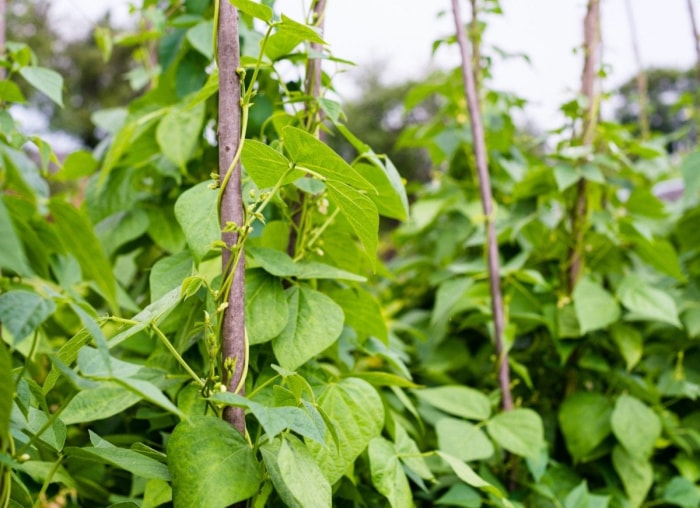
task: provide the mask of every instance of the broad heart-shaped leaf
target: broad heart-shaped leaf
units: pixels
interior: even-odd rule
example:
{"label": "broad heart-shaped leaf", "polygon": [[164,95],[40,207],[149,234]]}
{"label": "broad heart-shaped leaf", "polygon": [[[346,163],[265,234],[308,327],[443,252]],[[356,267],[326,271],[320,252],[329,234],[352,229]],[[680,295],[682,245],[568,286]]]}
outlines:
{"label": "broad heart-shaped leaf", "polygon": [[538,457],[544,443],[544,431],[541,417],[531,409],[518,408],[498,414],[487,422],[487,429],[493,440],[505,449],[517,455],[534,458]]}
{"label": "broad heart-shaped leaf", "polygon": [[217,208],[217,192],[209,187],[209,182],[203,182],[189,189],[180,195],[175,204],[175,215],[183,230],[194,259],[198,264],[212,248],[212,244],[221,238]]}
{"label": "broad heart-shaped leaf", "polygon": [[278,494],[286,506],[293,508],[325,508],[332,505],[332,497],[331,486],[307,448],[304,444],[292,435],[286,435],[264,444],[260,448],[267,471],[270,476]]}
{"label": "broad heart-shaped leaf", "polygon": [[10,416],[13,403],[14,393],[14,378],[12,374],[12,359],[7,345],[0,339],[0,441],[5,442],[9,442],[10,428]]}
{"label": "broad heart-shaped leaf", "polygon": [[41,67],[23,67],[19,73],[23,77],[34,87],[48,97],[59,106],[63,108],[62,94],[63,84],[63,80],[62,76],[53,70]]}
{"label": "broad heart-shaped leaf", "polygon": [[608,398],[597,392],[578,392],[566,398],[560,407],[558,417],[567,448],[576,462],[583,461],[612,431],[610,420],[612,412]]}
{"label": "broad heart-shaped leaf", "polygon": [[138,477],[149,479],[158,479],[169,481],[170,475],[166,465],[152,458],[133,450],[117,447],[102,439],[91,431],[89,431],[93,447],[85,447],[81,448],[73,447],[66,447],[65,452],[66,456],[75,457],[112,465],[130,472]]}
{"label": "broad heart-shaped leaf", "polygon": [[132,406],[141,400],[141,396],[114,382],[102,382],[99,386],[79,392],[67,405],[61,414],[61,418],[67,425],[105,419],[119,413]]}
{"label": "broad heart-shaped leaf", "polygon": [[327,291],[327,294],[342,308],[345,315],[345,321],[346,325],[351,327],[358,333],[358,339],[361,343],[368,337],[373,336],[388,345],[389,338],[387,325],[379,304],[373,295],[366,290],[361,288],[343,288],[335,287]]}
{"label": "broad heart-shaped leaf", "polygon": [[380,214],[386,217],[394,218],[400,220],[404,220],[408,219],[409,209],[408,201],[405,189],[398,171],[390,160],[386,159],[383,165],[381,160],[375,156],[373,159],[374,164],[370,164],[362,163],[354,165],[358,172],[372,184],[377,191],[377,195],[370,193],[371,198],[377,207]]}
{"label": "broad heart-shaped leaf", "polygon": [[292,161],[297,167],[309,169],[327,179],[327,181],[341,182],[357,189],[376,192],[372,185],[335,152],[317,138],[298,128],[288,126],[283,129],[284,147],[289,154]]}
{"label": "broad heart-shaped leaf", "polygon": [[627,369],[630,370],[641,360],[644,348],[643,343],[643,338],[641,334],[636,328],[621,323],[612,327],[611,334],[613,340],[617,346],[619,351],[625,360],[627,365]]}
{"label": "broad heart-shaped leaf", "polygon": [[207,20],[199,23],[188,30],[186,35],[187,39],[193,47],[208,59],[212,59],[214,51],[213,42],[213,20]]}
{"label": "broad heart-shaped leaf", "polygon": [[325,447],[313,441],[306,441],[308,447],[324,474],[331,484],[337,482],[365,449],[372,439],[379,436],[384,423],[384,408],[380,397],[376,390],[366,382],[357,378],[345,378],[336,383],[326,384],[318,399],[318,403],[335,427],[337,438],[337,445],[327,430]]}
{"label": "broad heart-shaped leaf", "polygon": [[612,453],[612,459],[615,470],[622,481],[626,493],[630,502],[630,508],[638,508],[646,498],[649,491],[653,483],[653,468],[648,459],[629,454],[622,446],[615,446]]}
{"label": "broad heart-shaped leaf", "polygon": [[281,277],[295,277],[299,279],[336,279],[364,282],[366,278],[330,265],[319,262],[303,260],[295,262],[287,253],[276,249],[263,247],[253,247],[246,250],[247,256],[247,266],[252,268],[259,266],[269,273]]}
{"label": "broad heart-shaped leaf", "polygon": [[2,238],[2,247],[0,250],[0,269],[6,272],[11,271],[23,276],[28,276],[32,275],[32,270],[30,267],[21,242],[15,231],[14,227],[7,209],[1,197],[0,198],[0,238]]}
{"label": "broad heart-shaped leaf", "polygon": [[466,462],[487,459],[492,456],[495,450],[492,443],[480,428],[466,421],[452,418],[443,418],[438,420],[435,427],[438,440],[438,448]]}
{"label": "broad heart-shaped leaf", "polygon": [[283,331],[288,321],[289,313],[289,307],[285,295],[281,280],[260,269],[250,269],[246,271],[245,286],[245,312],[246,328],[250,345],[263,343],[273,339]]}
{"label": "broad heart-shaped leaf", "polygon": [[289,319],[282,333],[271,342],[275,356],[283,368],[294,370],[332,345],[338,338],[342,332],[344,317],[342,309],[327,296],[315,290],[306,287],[294,286],[286,291],[287,300],[289,311]]}
{"label": "broad heart-shaped leaf", "polygon": [[402,508],[412,506],[412,493],[405,473],[397,455],[394,444],[381,437],[376,437],[369,443],[368,452],[372,482],[376,489],[387,498],[392,508]]}
{"label": "broad heart-shaped leaf", "polygon": [[620,443],[630,455],[645,458],[650,457],[657,439],[661,434],[661,422],[656,413],[641,401],[631,395],[621,395],[617,401],[611,418],[612,430]]}
{"label": "broad heart-shaped leaf", "polygon": [[640,258],[660,272],[668,275],[682,282],[686,282],[686,278],[682,271],[680,261],[677,253],[674,247],[668,240],[658,239],[649,240],[640,235],[634,239],[634,250]]}
{"label": "broad heart-shaped leaf", "polygon": [[268,23],[272,20],[273,12],[271,8],[261,3],[250,0],[229,0],[231,4],[235,6],[239,10],[253,17]]}
{"label": "broad heart-shaped leaf", "polygon": [[22,290],[15,290],[0,295],[0,321],[5,328],[13,335],[15,344],[35,331],[48,317],[52,315],[57,306],[52,300],[46,299],[35,293]]}
{"label": "broad heart-shaped leaf", "polygon": [[418,398],[427,403],[447,413],[469,419],[476,420],[485,420],[489,418],[491,414],[491,404],[489,398],[482,393],[474,389],[464,386],[453,385],[433,388],[428,388],[414,391]]}
{"label": "broad heart-shaped leaf", "polygon": [[328,181],[327,186],[329,198],[341,211],[362,243],[374,267],[376,263],[375,257],[378,241],[379,218],[376,206],[366,195],[362,194],[351,187],[341,182],[334,182]]}
{"label": "broad heart-shaped leaf", "polygon": [[297,170],[291,171],[285,176],[291,166],[291,162],[282,154],[270,146],[255,140],[246,140],[243,147],[241,158],[245,170],[260,189],[274,187],[284,177],[285,177],[285,183],[290,183],[304,175],[303,171]]}
{"label": "broad heart-shaped leaf", "polygon": [[241,434],[229,424],[214,416],[191,416],[189,421],[183,421],[176,426],[168,442],[167,448],[168,466],[172,479],[174,505],[180,507],[221,508],[251,497],[257,492],[262,479],[259,464],[252,449]]}
{"label": "broad heart-shaped leaf", "polygon": [[158,125],[156,132],[156,140],[166,158],[179,168],[183,168],[190,158],[198,142],[204,119],[205,105],[201,103],[191,108],[173,108],[164,116]]}
{"label": "broad heart-shaped leaf", "polygon": [[231,392],[215,393],[210,399],[219,402],[232,406],[246,408],[253,414],[263,428],[267,436],[271,440],[287,429],[316,441],[321,444],[325,444],[324,432],[326,428],[320,428],[309,412],[299,407],[289,406],[270,407],[256,402]]}
{"label": "broad heart-shaped leaf", "polygon": [[618,303],[615,300],[602,286],[588,278],[582,278],[577,284],[573,293],[573,299],[574,307],[580,328],[582,334],[599,329],[604,328],[617,321],[620,316],[620,311]]}
{"label": "broad heart-shaped leaf", "polygon": [[96,282],[115,314],[118,308],[116,300],[116,284],[111,265],[105,254],[100,242],[94,233],[92,224],[83,211],[75,208],[71,205],[56,198],[49,201],[49,208],[59,237],[65,249],[73,255],[80,265],[84,275]]}
{"label": "broad heart-shaped leaf", "polygon": [[665,322],[680,328],[681,326],[678,316],[678,312],[674,301],[668,293],[650,286],[638,275],[628,275],[622,282],[617,290],[617,296],[624,306],[633,313],[634,319],[645,320],[655,320]]}

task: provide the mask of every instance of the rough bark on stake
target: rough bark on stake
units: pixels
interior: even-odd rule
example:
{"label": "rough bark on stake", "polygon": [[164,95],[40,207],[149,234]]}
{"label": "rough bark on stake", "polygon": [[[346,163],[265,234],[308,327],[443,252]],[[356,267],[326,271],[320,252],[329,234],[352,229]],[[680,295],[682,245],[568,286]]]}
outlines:
{"label": "rough bark on stake", "polygon": [[479,104],[479,99],[476,88],[475,75],[466,35],[459,8],[458,0],[452,0],[452,5],[457,35],[457,39],[461,54],[462,64],[462,73],[474,143],[474,152],[477,168],[481,199],[487,233],[487,251],[494,330],[495,347],[497,355],[499,385],[502,393],[502,405],[504,410],[510,410],[513,406],[510,384],[510,375],[508,361],[508,352],[504,345],[504,313],[500,279],[500,268],[498,247],[493,214],[493,200],[489,175],[485,137]]}
{"label": "rough bark on stake", "polygon": [[[218,36],[219,98],[218,127],[220,180],[224,181],[240,142],[241,120],[240,99],[241,95],[240,78],[237,72],[240,60],[238,25],[238,11],[226,0],[220,2]],[[236,367],[230,375],[224,367],[225,382],[229,391],[234,391],[240,382],[244,371],[245,345],[244,301],[245,296],[244,275],[245,258],[242,251],[237,266],[229,267],[230,248],[237,243],[238,233],[222,233],[222,239],[228,247],[222,250],[222,264],[225,280],[228,270],[234,271],[227,307],[224,312],[221,342],[224,366],[231,361]],[[241,226],[244,222],[243,206],[241,191],[241,164],[237,164],[222,196],[220,214],[222,227],[231,222]],[[225,407],[224,418],[241,432],[245,433],[245,414],[243,408]]]}
{"label": "rough bark on stake", "polygon": [[[598,100],[595,89],[596,76],[599,65],[598,61],[600,41],[600,0],[589,0],[587,11],[584,21],[584,65],[582,75],[582,95],[587,98],[588,105],[586,114],[583,122],[582,145],[589,146],[593,143],[598,114]],[[573,292],[581,272],[584,246],[583,244],[587,210],[587,191],[586,180],[582,178],[577,185],[574,205],[571,211],[571,219],[573,243],[569,253],[569,275],[568,279],[569,293]]]}

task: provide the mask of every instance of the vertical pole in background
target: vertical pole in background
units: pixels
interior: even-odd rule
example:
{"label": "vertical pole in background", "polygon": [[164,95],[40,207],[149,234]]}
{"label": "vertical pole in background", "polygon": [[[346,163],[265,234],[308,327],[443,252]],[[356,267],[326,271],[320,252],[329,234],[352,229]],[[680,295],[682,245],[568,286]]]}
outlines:
{"label": "vertical pole in background", "polygon": [[[220,181],[224,181],[240,142],[241,122],[241,110],[240,106],[241,88],[238,70],[240,63],[240,54],[238,24],[238,12],[228,0],[221,0],[220,4],[217,49],[219,76],[219,100],[218,123],[219,159]],[[230,266],[231,249],[238,241],[238,232],[227,232],[222,234],[222,239],[226,245],[222,252],[222,262],[223,278],[225,279],[230,271],[234,271],[228,299],[228,307],[224,310],[221,342],[222,346],[224,383],[229,391],[235,391],[241,382],[243,377],[246,351],[245,338],[245,257],[242,249],[236,266]],[[222,227],[231,222],[239,226],[244,226],[243,205],[241,191],[241,168],[238,162],[223,192],[220,214]],[[245,413],[243,408],[225,407],[224,418],[241,432],[245,434]]]}
{"label": "vertical pole in background", "polygon": [[692,35],[696,54],[696,68],[698,83],[698,89],[695,95],[695,110],[696,122],[695,142],[700,138],[700,35],[696,21],[693,0],[687,0],[688,11],[691,22]]}
{"label": "vertical pole in background", "polygon": [[474,144],[474,151],[487,236],[487,254],[491,294],[495,347],[497,356],[498,374],[499,385],[502,393],[502,405],[504,410],[510,410],[513,406],[512,396],[510,386],[510,375],[508,361],[508,352],[504,344],[504,325],[505,319],[500,280],[500,269],[498,245],[494,222],[494,211],[483,124],[481,116],[474,69],[465,31],[459,8],[458,0],[452,0],[452,5],[458,44],[460,49],[462,62],[462,74]]}
{"label": "vertical pole in background", "polygon": [[[589,146],[593,144],[599,109],[599,98],[595,91],[596,79],[599,66],[600,30],[600,0],[589,0],[586,15],[584,19],[584,64],[582,74],[581,94],[587,98],[587,109],[583,123],[581,141],[582,146]],[[583,243],[585,230],[587,210],[587,191],[586,180],[581,178],[577,185],[574,203],[571,213],[571,229],[573,240],[573,244],[569,251],[568,268],[568,287],[570,294],[574,289],[582,271],[583,252],[584,247]]]}
{"label": "vertical pole in background", "polygon": [[638,69],[636,78],[639,97],[639,105],[640,111],[639,116],[640,130],[643,139],[648,139],[650,132],[648,113],[648,86],[646,73],[643,66],[639,47],[633,8],[631,0],[626,0],[626,5],[630,30],[632,46],[636,64]]}

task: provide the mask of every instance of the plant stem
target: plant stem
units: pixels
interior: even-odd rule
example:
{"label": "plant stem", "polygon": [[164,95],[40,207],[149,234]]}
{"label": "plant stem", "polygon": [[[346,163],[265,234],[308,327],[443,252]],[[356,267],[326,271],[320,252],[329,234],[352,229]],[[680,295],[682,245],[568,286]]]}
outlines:
{"label": "plant stem", "polygon": [[[217,46],[217,59],[219,71],[219,108],[218,115],[219,169],[221,182],[226,181],[226,185],[222,190],[220,209],[221,225],[231,222],[242,226],[244,219],[243,201],[241,191],[241,164],[233,158],[238,151],[241,140],[241,85],[238,70],[240,63],[240,53],[238,27],[238,11],[229,1],[221,1],[219,7],[219,16]],[[245,256],[242,248],[237,263],[231,267],[233,279],[227,300],[229,306],[224,310],[221,340],[222,346],[223,366],[230,362],[235,366],[233,372],[223,368],[224,382],[230,392],[242,383],[245,353]],[[222,267],[224,280],[231,275],[226,272],[231,254],[231,249],[238,243],[238,232],[224,232],[221,236],[227,247],[222,250]],[[229,406],[224,411],[224,419],[245,435],[245,413],[243,409]],[[228,169],[234,163],[233,170],[230,175]]]}
{"label": "plant stem", "polygon": [[458,45],[460,49],[462,64],[461,68],[474,142],[474,151],[487,236],[487,254],[490,284],[495,346],[497,356],[498,374],[499,385],[502,393],[502,405],[504,410],[510,410],[513,406],[510,384],[510,375],[508,361],[508,353],[504,343],[504,310],[500,279],[499,254],[493,214],[494,207],[489,174],[484,130],[480,111],[478,94],[476,89],[475,76],[464,26],[460,12],[458,0],[452,0],[452,6]]}
{"label": "plant stem", "polygon": [[[582,145],[589,146],[593,144],[598,114],[598,98],[595,92],[595,87],[600,41],[600,0],[589,0],[586,15],[584,21],[584,65],[582,73],[582,95],[588,99],[588,108],[583,122]],[[582,267],[587,208],[587,189],[586,180],[581,178],[577,184],[573,207],[571,211],[571,230],[573,238],[573,244],[569,251],[569,262],[568,287],[569,293],[573,292],[580,275]]]}
{"label": "plant stem", "polygon": [[182,357],[165,335],[153,321],[151,325],[152,330],[155,332],[159,339],[178,362],[194,381],[201,387],[205,385],[204,381],[198,376]]}

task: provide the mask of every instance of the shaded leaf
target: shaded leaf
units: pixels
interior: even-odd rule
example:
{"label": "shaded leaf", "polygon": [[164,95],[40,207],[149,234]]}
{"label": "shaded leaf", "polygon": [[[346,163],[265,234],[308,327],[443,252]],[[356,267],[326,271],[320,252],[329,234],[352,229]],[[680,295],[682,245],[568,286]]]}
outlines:
{"label": "shaded leaf", "polygon": [[544,431],[541,417],[531,409],[518,408],[498,414],[487,422],[487,429],[490,435],[500,446],[514,454],[534,458],[538,457],[544,444]]}
{"label": "shaded leaf", "polygon": [[489,418],[491,414],[491,403],[488,397],[482,393],[474,389],[464,386],[453,385],[451,386],[443,386],[418,390],[414,392],[418,398],[447,413],[469,419],[478,420],[485,420]]}
{"label": "shaded leaf", "polygon": [[46,299],[35,293],[21,290],[7,292],[0,295],[0,321],[5,328],[11,333],[16,343],[33,333],[46,319],[52,315],[56,308],[54,300]]}
{"label": "shaded leaf", "polygon": [[374,438],[369,444],[368,451],[372,483],[379,492],[387,498],[392,508],[403,508],[412,506],[412,493],[407,479],[393,444],[382,437]]}

